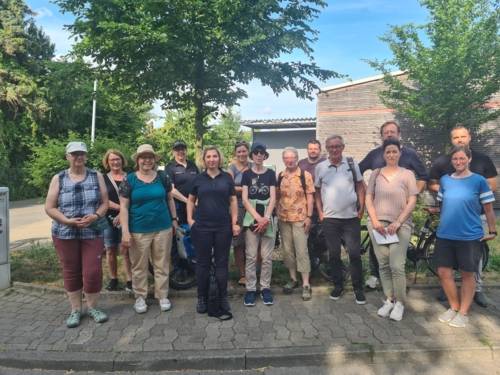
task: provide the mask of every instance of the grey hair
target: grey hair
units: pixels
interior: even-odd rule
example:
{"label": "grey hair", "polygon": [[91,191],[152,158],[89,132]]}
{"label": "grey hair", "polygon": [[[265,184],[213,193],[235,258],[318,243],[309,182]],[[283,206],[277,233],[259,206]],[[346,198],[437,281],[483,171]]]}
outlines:
{"label": "grey hair", "polygon": [[294,153],[295,157],[298,159],[299,156],[298,151],[295,147],[294,147],[288,146],[290,147],[285,147],[282,152],[282,157],[284,157],[285,153],[289,152]]}
{"label": "grey hair", "polygon": [[336,139],[340,140],[343,146],[344,145],[345,145],[343,137],[339,135],[335,134],[333,135],[332,135],[326,138],[325,142],[325,146],[329,141]]}

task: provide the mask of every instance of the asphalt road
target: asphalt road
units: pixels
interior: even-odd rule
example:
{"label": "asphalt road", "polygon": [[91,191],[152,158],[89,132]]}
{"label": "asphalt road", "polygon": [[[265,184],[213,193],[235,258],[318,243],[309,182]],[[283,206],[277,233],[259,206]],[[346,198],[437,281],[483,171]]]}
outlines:
{"label": "asphalt road", "polygon": [[40,199],[29,199],[31,200],[20,201],[11,203],[9,212],[10,228],[10,238],[11,250],[27,242],[50,238],[51,219],[45,214],[44,206]]}

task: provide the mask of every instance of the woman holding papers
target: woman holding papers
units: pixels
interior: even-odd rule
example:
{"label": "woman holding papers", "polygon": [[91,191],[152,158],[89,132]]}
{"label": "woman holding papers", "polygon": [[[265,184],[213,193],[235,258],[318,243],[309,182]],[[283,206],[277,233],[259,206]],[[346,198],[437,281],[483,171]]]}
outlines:
{"label": "woman holding papers", "polygon": [[406,292],[406,277],[405,272],[406,252],[411,236],[412,230],[411,213],[415,207],[418,190],[413,172],[398,165],[401,154],[401,147],[399,141],[393,139],[389,139],[383,142],[383,156],[386,163],[385,167],[373,171],[370,177],[366,197],[366,205],[369,216],[368,228],[378,262],[381,282],[386,299],[383,305],[377,312],[380,317],[389,317],[393,320],[400,321],[403,317]]}

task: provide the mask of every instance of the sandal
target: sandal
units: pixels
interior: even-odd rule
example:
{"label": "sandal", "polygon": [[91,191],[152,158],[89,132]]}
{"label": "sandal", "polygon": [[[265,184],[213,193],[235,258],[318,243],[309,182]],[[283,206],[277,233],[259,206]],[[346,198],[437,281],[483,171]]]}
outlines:
{"label": "sandal", "polygon": [[108,316],[102,311],[95,308],[90,308],[87,313],[96,323],[103,323],[107,321],[108,320]]}
{"label": "sandal", "polygon": [[66,321],[66,324],[68,328],[74,328],[79,326],[80,324],[81,316],[81,312],[78,310],[74,310],[76,311],[72,311]]}

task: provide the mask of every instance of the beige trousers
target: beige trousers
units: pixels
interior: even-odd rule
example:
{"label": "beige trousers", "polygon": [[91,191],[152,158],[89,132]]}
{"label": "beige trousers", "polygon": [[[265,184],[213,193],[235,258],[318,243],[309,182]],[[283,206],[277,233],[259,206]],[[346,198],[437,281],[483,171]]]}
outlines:
{"label": "beige trousers", "polygon": [[257,278],[256,273],[256,265],[259,248],[260,243],[261,257],[262,259],[260,277],[260,283],[261,289],[270,288],[272,273],[272,254],[275,242],[275,237],[268,237],[261,234],[257,234],[246,228],[245,233],[246,246],[245,250],[246,260],[245,266],[246,288],[249,291],[256,291]]}
{"label": "beige trousers", "polygon": [[281,236],[282,246],[285,266],[289,269],[295,269],[301,273],[308,273],[311,271],[310,262],[307,245],[308,234],[305,233],[304,228],[304,221],[296,222],[287,222],[280,220],[279,225]]}
{"label": "beige trousers", "polygon": [[132,269],[132,282],[134,293],[136,298],[141,297],[146,298],[148,289],[148,263],[150,258],[153,266],[154,272],[155,298],[160,299],[168,297],[169,281],[169,274],[172,239],[172,228],[169,229],[157,232],[147,233],[131,233],[132,241],[129,253]]}

